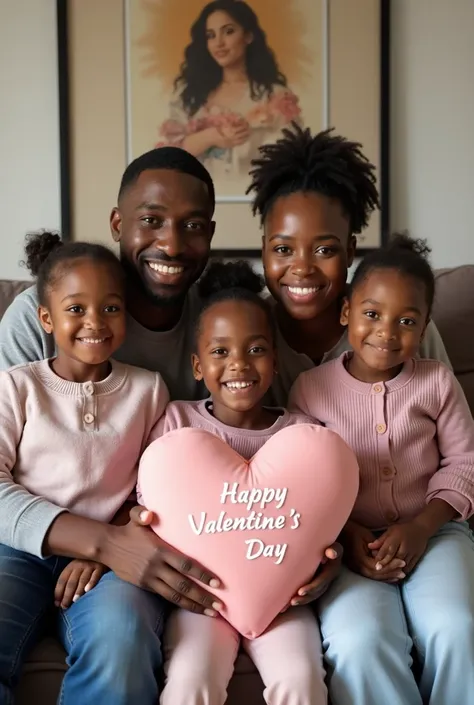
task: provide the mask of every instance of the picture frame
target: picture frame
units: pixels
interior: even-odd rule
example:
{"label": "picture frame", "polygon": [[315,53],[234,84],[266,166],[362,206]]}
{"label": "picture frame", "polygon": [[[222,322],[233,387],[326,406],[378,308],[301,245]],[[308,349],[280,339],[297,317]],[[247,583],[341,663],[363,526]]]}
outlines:
{"label": "picture frame", "polygon": [[[115,202],[120,176],[131,157],[137,156],[131,146],[130,132],[132,107],[129,103],[134,92],[130,68],[130,43],[133,39],[131,11],[141,0],[57,0],[59,106],[60,110],[61,208],[63,237],[103,241],[109,244],[108,213]],[[356,8],[351,0],[315,0],[314,5],[321,14],[321,47],[324,94],[321,101],[322,119],[312,130],[334,126],[336,131],[363,144],[364,150],[377,167],[381,206],[380,212],[375,214],[368,229],[359,239],[358,256],[384,244],[389,231],[389,176],[390,0],[359,0]],[[216,179],[216,219],[217,225],[213,255],[228,258],[254,258],[260,255],[260,236],[258,220],[252,217],[248,198],[241,193],[222,193]],[[260,2],[262,8],[265,0],[247,0],[248,4]],[[175,0],[156,0],[161,5]],[[93,71],[94,85],[89,81]],[[145,0],[149,7],[154,0]]]}

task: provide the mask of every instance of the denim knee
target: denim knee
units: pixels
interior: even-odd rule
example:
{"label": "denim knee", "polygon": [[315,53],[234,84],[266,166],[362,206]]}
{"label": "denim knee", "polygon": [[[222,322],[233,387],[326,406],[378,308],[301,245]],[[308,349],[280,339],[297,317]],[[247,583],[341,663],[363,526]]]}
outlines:
{"label": "denim knee", "polygon": [[142,590],[120,580],[110,573],[102,579],[98,586],[82,597],[61,615],[61,630],[64,644],[68,654],[67,662],[70,667],[64,679],[61,701],[68,705],[80,702],[100,702],[104,705],[119,705],[140,702],[144,705],[156,702],[157,693],[156,678],[162,666],[161,637],[166,610],[165,603],[159,596]]}
{"label": "denim knee", "polygon": [[[78,625],[77,620],[66,613],[62,617],[66,627],[71,665],[77,657],[92,662],[100,669],[104,678],[108,672],[112,681],[117,681],[126,678],[126,674],[142,669],[151,659],[155,661],[155,665],[161,666],[161,638],[165,612],[164,607],[151,615],[139,609],[134,609],[134,605],[130,604],[128,609],[115,610],[112,605],[104,608],[102,612],[93,611],[85,624]],[[154,598],[153,594],[145,597]]]}
{"label": "denim knee", "polygon": [[[338,664],[345,664],[356,670],[360,669],[362,665],[366,668],[371,659],[376,658],[388,649],[397,645],[400,640],[400,636],[389,622],[381,623],[375,619],[369,619],[358,623],[352,622],[340,627],[335,639],[328,635],[324,640],[324,648],[327,658],[331,661],[336,658]],[[409,637],[403,634],[404,650],[409,650],[407,642]]]}
{"label": "denim knee", "polygon": [[447,610],[430,615],[425,627],[425,635],[422,644],[420,637],[416,634],[414,639],[416,647],[423,653],[431,648],[447,654],[456,654],[456,658],[467,657],[471,664],[474,653],[474,615],[451,604]]}

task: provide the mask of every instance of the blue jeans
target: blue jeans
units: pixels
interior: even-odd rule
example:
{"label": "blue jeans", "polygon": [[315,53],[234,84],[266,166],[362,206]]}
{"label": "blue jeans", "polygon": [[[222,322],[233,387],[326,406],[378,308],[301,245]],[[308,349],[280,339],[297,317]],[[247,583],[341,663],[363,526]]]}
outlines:
{"label": "blue jeans", "polygon": [[[431,539],[425,554],[411,575],[398,586],[390,585],[367,579],[346,569],[329,590],[317,603],[329,679],[329,692],[333,705],[451,705],[474,703],[474,537],[466,524],[450,522]],[[415,652],[420,676],[417,683],[412,668],[412,652]]]}
{"label": "blue jeans", "polygon": [[[60,637],[68,654],[67,660],[69,667],[63,682],[59,701],[60,705],[83,705],[88,702],[103,705],[157,705],[159,694],[157,676],[162,666],[161,637],[166,607],[163,599],[123,581],[111,572],[104,575],[98,585],[66,610],[59,612]],[[13,688],[18,680],[25,657],[40,635],[44,617],[53,607],[53,595],[56,581],[69,559],[53,557],[43,560],[0,544],[0,705],[13,705]]]}

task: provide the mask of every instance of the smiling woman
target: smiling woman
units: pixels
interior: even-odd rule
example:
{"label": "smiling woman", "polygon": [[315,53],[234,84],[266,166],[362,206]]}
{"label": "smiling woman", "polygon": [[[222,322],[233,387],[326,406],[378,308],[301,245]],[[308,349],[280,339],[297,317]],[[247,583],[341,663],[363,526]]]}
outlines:
{"label": "smiling woman", "polygon": [[340,310],[346,287],[347,274],[355,256],[356,236],[366,227],[371,214],[378,206],[375,169],[362,152],[360,144],[350,141],[327,130],[313,135],[310,130],[293,125],[291,129],[285,129],[282,138],[274,144],[261,146],[259,159],[253,161],[252,181],[249,191],[254,194],[253,211],[260,216],[264,231],[262,256],[266,283],[275,303],[274,308],[278,325],[277,334],[280,373],[273,386],[276,402],[285,404],[289,390],[298,375],[321,361],[342,340],[344,329],[340,322]]}

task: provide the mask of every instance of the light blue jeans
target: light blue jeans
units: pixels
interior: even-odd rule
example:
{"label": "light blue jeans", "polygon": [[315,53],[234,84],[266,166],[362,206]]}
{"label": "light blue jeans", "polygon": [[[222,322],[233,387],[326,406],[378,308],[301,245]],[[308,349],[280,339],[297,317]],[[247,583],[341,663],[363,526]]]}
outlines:
{"label": "light blue jeans", "polygon": [[[474,537],[466,524],[451,522],[441,529],[430,541],[426,553],[410,576],[398,586],[372,581],[345,569],[331,589],[317,602],[329,679],[329,692],[333,705],[464,705],[474,702]],[[418,684],[412,669],[412,652],[418,663]]]}
{"label": "light blue jeans", "polygon": [[[105,575],[94,589],[82,597],[67,610],[59,611],[60,636],[67,652],[69,669],[65,675],[59,700],[60,705],[81,705],[97,703],[103,705],[156,705],[159,696],[157,677],[162,664],[161,637],[166,603],[157,595],[147,592],[121,580],[111,572]],[[56,579],[69,560],[55,557],[43,560],[0,544],[0,705],[13,705],[13,689],[18,680],[25,657],[39,637],[44,617],[53,607],[53,596]]]}

